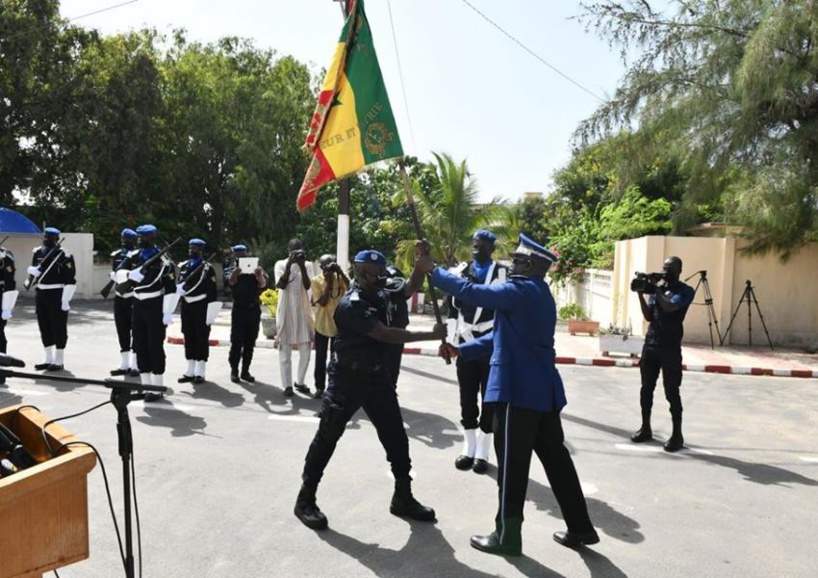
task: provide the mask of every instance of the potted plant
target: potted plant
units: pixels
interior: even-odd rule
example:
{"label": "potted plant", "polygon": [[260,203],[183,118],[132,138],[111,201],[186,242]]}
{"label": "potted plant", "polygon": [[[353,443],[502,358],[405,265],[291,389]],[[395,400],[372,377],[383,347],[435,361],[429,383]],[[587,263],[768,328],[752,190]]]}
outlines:
{"label": "potted plant", "polygon": [[599,334],[599,350],[603,356],[608,356],[610,352],[625,353],[633,357],[640,355],[644,344],[644,338],[640,336],[633,336],[631,326],[625,328],[616,326],[612,324],[608,328],[600,329]]}
{"label": "potted plant", "polygon": [[261,321],[262,325],[262,331],[267,339],[271,339],[275,338],[277,329],[276,322],[276,314],[279,296],[276,288],[268,288],[259,295],[259,302],[263,305]]}
{"label": "potted plant", "polygon": [[568,331],[572,336],[578,333],[587,333],[592,336],[599,330],[599,322],[589,320],[585,314],[583,307],[577,303],[570,303],[560,308],[558,312],[560,318],[567,321]]}

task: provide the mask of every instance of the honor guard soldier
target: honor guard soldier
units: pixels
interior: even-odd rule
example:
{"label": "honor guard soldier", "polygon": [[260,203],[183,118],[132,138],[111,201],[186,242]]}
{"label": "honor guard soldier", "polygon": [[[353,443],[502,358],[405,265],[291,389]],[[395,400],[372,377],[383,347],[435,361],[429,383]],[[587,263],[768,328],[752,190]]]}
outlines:
{"label": "honor guard soldier", "polygon": [[76,270],[73,256],[61,248],[60,230],[48,226],[44,231],[42,245],[33,251],[32,265],[27,268],[32,283],[36,288],[35,309],[41,338],[45,351],[45,358],[43,362],[34,366],[36,370],[57,371],[62,370],[64,366],[64,354],[67,341],[67,322],[70,303],[76,290]]}
{"label": "honor guard soldier", "polygon": [[431,273],[432,284],[466,304],[496,311],[492,332],[457,346],[447,343],[441,346],[441,354],[471,360],[490,355],[490,372],[484,402],[495,404],[493,424],[494,443],[498,458],[499,505],[495,519],[495,531],[485,536],[472,535],[471,546],[487,553],[514,556],[522,554],[521,530],[532,452],[536,453],[544,468],[568,530],[554,533],[554,540],[567,547],[579,547],[600,541],[589,517],[585,500],[571,455],[565,446],[560,413],[566,402],[563,383],[555,364],[554,336],[556,323],[556,308],[554,299],[544,277],[556,256],[521,233],[519,245],[513,254],[508,282],[494,285],[476,284],[435,266],[424,243],[418,242],[420,255],[414,267],[424,273]]}
{"label": "honor guard soldier", "polygon": [[[0,294],[2,294],[2,312],[0,315],[0,353],[7,353],[7,339],[5,333],[5,329],[7,322],[12,316],[14,307],[19,293],[16,288],[15,274],[16,270],[14,256],[12,252],[4,248],[0,247],[0,263],[2,266],[2,271],[0,271]],[[5,377],[0,377],[0,385],[5,384]]]}
{"label": "honor guard soldier", "polygon": [[[232,382],[239,384],[242,380],[253,384],[256,380],[249,372],[259,331],[261,312],[259,296],[267,284],[267,276],[263,269],[257,266],[251,271],[240,268],[240,259],[247,257],[247,247],[243,244],[238,244],[232,247],[233,256],[224,271],[226,285],[230,287],[233,301],[231,315],[231,324],[229,360]],[[242,367],[239,375],[239,366]]]}
{"label": "honor guard soldier", "polygon": [[180,383],[191,382],[199,385],[205,381],[206,364],[209,356],[209,339],[212,324],[218,314],[222,304],[216,300],[217,294],[215,270],[203,257],[203,252],[206,242],[198,237],[189,240],[189,258],[180,264],[177,282],[177,293],[182,297],[181,314],[182,331],[184,338],[185,356],[188,364],[187,371],[176,381]]}
{"label": "honor guard soldier", "polygon": [[334,316],[337,332],[334,355],[328,369],[329,383],[323,399],[318,429],[308,451],[302,475],[302,484],[293,513],[309,528],[319,530],[328,528],[327,518],[316,505],[316,491],[325,469],[348,422],[361,406],[371,421],[384,448],[395,479],[395,488],[389,511],[394,515],[422,521],[435,521],[435,511],[417,502],[411,491],[409,444],[396,394],[386,363],[386,345],[441,338],[445,335],[445,325],[437,324],[432,332],[413,332],[390,326],[389,299],[405,299],[421,285],[423,276],[413,272],[403,294],[388,295],[383,290],[387,282],[386,259],[379,251],[368,250],[357,253],[354,259],[354,283],[338,303]]}
{"label": "honor guard soldier", "polygon": [[[133,310],[133,342],[142,384],[162,386],[166,363],[164,344],[166,336],[166,326],[172,322],[172,314],[175,309],[179,299],[176,289],[176,274],[174,264],[167,255],[158,256],[160,252],[156,245],[157,228],[153,225],[147,224],[136,228],[139,248],[131,258],[131,269],[128,274],[128,278],[133,284],[134,297]],[[147,392],[144,401],[156,401],[163,398],[162,393]]]}
{"label": "honor guard soldier", "polygon": [[[492,438],[492,404],[483,404],[490,366],[490,354],[467,361],[460,357],[455,360],[460,396],[461,424],[464,430],[464,442],[462,451],[455,461],[456,469],[471,470],[481,474],[487,471]],[[496,236],[489,230],[477,230],[473,236],[472,254],[473,258],[451,271],[471,283],[486,285],[505,283],[507,275],[506,267],[493,261],[492,256],[495,249]],[[493,329],[494,310],[472,305],[454,296],[448,296],[448,311],[449,341],[455,345],[483,336]]]}
{"label": "honor guard soldier", "polygon": [[[132,335],[132,323],[134,294],[132,290],[124,294],[115,288],[114,307],[114,318],[120,349],[121,360],[119,368],[109,371],[112,376],[128,375],[135,376],[140,375],[137,367],[136,356],[133,350]],[[138,253],[135,249],[137,237],[137,233],[129,228],[124,228],[121,233],[122,248],[115,251],[111,254],[112,260],[112,269],[109,275],[111,281],[116,282],[116,272],[120,270],[128,270],[130,262],[129,255]]]}

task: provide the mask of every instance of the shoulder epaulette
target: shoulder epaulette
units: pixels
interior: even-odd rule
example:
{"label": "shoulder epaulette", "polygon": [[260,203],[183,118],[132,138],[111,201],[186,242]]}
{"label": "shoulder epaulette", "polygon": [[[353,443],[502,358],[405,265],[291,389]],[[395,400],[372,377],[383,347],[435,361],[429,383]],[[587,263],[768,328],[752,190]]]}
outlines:
{"label": "shoulder epaulette", "polygon": [[128,257],[132,257],[137,255],[140,253],[140,249],[134,249],[130,251],[129,251],[126,256]]}
{"label": "shoulder epaulette", "polygon": [[110,255],[111,257],[115,257],[119,255],[121,251],[122,250],[118,250],[120,249],[113,251]]}

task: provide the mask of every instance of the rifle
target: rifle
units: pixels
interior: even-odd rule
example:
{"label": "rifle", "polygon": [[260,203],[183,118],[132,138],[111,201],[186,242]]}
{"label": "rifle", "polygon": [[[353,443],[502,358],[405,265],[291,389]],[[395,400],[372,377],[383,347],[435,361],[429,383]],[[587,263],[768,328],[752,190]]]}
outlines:
{"label": "rifle", "polygon": [[214,252],[207,259],[203,259],[193,270],[189,272],[185,279],[182,283],[183,287],[186,285],[188,280],[192,279],[203,269],[205,265],[209,264],[212,260],[218,253]]}
{"label": "rifle", "polygon": [[[115,279],[111,279],[99,292],[106,300],[109,295],[111,291],[116,283]],[[120,263],[118,267],[113,271],[115,274],[123,268],[130,260],[130,259],[127,255]]]}
{"label": "rifle", "polygon": [[[163,257],[171,248],[182,239],[179,237],[160,251],[151,257],[142,264],[139,269],[142,274],[146,273],[148,268]],[[116,290],[120,293],[124,294],[129,292],[133,289],[135,282],[129,278],[127,278],[123,281],[116,283]]]}
{"label": "rifle", "polygon": [[[56,257],[57,252],[61,250],[61,245],[65,239],[64,237],[59,239],[55,246],[45,255],[38,266],[42,274],[36,277],[30,274],[24,282],[23,284],[26,291],[30,290],[32,286],[36,286],[39,282],[45,272],[43,268],[52,256]],[[47,270],[48,267],[44,268]],[[50,263],[48,263],[49,267]]]}
{"label": "rifle", "polygon": [[4,249],[3,248],[4,243],[8,240],[10,236],[8,235],[6,235],[0,243],[0,250]]}

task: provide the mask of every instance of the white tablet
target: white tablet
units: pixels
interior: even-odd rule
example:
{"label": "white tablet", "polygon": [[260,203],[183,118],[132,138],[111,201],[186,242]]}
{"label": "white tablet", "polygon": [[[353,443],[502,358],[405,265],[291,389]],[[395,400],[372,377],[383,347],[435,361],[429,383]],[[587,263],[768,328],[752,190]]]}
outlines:
{"label": "white tablet", "polygon": [[238,265],[242,271],[243,274],[252,274],[258,266],[258,257],[239,257]]}

